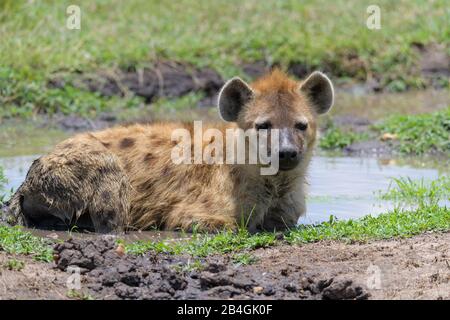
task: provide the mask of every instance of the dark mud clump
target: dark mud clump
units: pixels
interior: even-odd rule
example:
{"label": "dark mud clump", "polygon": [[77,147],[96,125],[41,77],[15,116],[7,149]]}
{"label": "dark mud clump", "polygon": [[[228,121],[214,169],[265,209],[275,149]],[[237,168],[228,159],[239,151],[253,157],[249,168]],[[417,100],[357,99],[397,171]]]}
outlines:
{"label": "dark mud clump", "polygon": [[260,266],[236,266],[229,256],[212,256],[199,260],[187,255],[176,256],[164,254],[148,253],[142,256],[137,256],[123,253],[121,247],[117,245],[115,239],[110,237],[105,237],[92,240],[78,240],[72,239],[55,246],[55,260],[58,269],[65,270],[69,267],[79,267],[83,278],[83,288],[87,289],[92,296],[98,299],[255,299],[366,299],[369,295],[363,288],[354,284],[351,280],[321,279],[311,277],[301,272],[265,270]]}
{"label": "dark mud clump", "polygon": [[[144,98],[145,102],[149,103],[161,97],[174,98],[182,96],[192,92],[203,92],[207,98],[213,96],[219,91],[224,82],[220,75],[212,69],[206,68],[199,69],[186,64],[171,62],[158,62],[150,67],[140,69],[130,68],[127,70],[120,69],[114,70],[101,70],[95,73],[88,73],[82,74],[69,81],[74,86],[94,92],[97,92],[105,96],[124,96],[131,93]],[[63,87],[68,80],[59,77],[55,77],[48,83],[52,87]]]}

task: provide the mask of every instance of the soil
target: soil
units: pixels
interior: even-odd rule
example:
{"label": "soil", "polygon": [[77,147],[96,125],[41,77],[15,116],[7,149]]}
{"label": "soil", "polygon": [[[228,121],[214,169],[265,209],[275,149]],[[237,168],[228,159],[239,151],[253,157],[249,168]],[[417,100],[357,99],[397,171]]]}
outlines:
{"label": "soil", "polygon": [[77,87],[99,93],[105,96],[112,96],[116,95],[123,96],[127,95],[131,93],[144,98],[145,102],[149,103],[160,97],[173,98],[180,97],[192,92],[203,92],[207,98],[216,95],[224,83],[220,75],[212,69],[206,68],[200,69],[181,63],[166,61],[160,61],[149,67],[136,70],[132,68],[128,70],[101,70],[94,73],[85,73],[78,77],[74,77],[71,81],[67,80],[62,76],[55,76],[49,82],[49,87],[63,88],[68,82]]}
{"label": "soil", "polygon": [[[209,68],[197,68],[185,63],[162,60],[143,68],[131,67],[127,69],[99,70],[88,73],[64,74],[55,74],[48,82],[49,87],[62,88],[68,84],[107,96],[125,96],[131,93],[144,98],[146,103],[150,103],[160,97],[173,98],[180,97],[192,92],[203,92],[205,96],[205,101],[200,101],[199,106],[211,106],[210,102],[225,82],[218,72]],[[367,75],[370,71],[368,65],[355,53],[349,52],[341,55],[339,62],[326,63],[320,68],[297,62],[290,63],[287,67],[289,73],[299,78],[303,78],[316,69],[320,69],[337,77],[349,77],[355,80],[350,83],[342,83],[342,89],[349,91],[362,91],[366,93],[384,91],[380,84],[381,75]],[[414,43],[412,47],[418,55],[418,65],[413,67],[415,73],[422,76],[433,87],[442,87],[440,80],[450,75],[450,57],[447,52],[446,45],[433,43],[427,44]],[[254,79],[277,67],[280,63],[261,60],[260,61],[240,63],[240,67],[247,76]]]}
{"label": "soil", "polygon": [[425,77],[431,79],[439,77],[450,77],[450,57],[448,53],[448,48],[443,44],[431,43],[428,45],[424,45],[420,43],[414,43],[413,47],[418,53],[420,57],[420,62],[419,60],[421,74]]}
{"label": "soil", "polygon": [[28,257],[13,257],[26,263],[21,271],[8,270],[4,265],[11,256],[0,251],[1,274],[0,287],[0,299],[68,299],[66,283],[69,276],[68,270],[78,267],[81,275],[81,289],[75,298],[90,297],[97,299],[450,299],[450,233],[429,233],[406,239],[380,241],[364,244],[350,244],[331,242],[322,242],[297,246],[285,244],[265,249],[259,249],[251,252],[257,261],[250,265],[236,265],[230,255],[212,256],[201,260],[202,270],[187,267],[196,265],[193,258],[187,255],[175,256],[151,253],[141,256],[125,255],[112,236],[105,236],[92,239],[70,239],[55,246],[55,263],[45,263],[37,262]]}

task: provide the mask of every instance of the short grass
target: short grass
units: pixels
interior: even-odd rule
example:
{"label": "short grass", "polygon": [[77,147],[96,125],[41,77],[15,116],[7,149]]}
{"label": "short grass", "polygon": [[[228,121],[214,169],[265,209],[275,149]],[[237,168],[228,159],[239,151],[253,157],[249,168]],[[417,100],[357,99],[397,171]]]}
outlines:
{"label": "short grass", "polygon": [[276,235],[273,233],[265,233],[251,234],[243,228],[237,232],[227,231],[223,231],[217,234],[209,234],[195,233],[190,240],[182,241],[141,241],[126,245],[127,252],[133,254],[141,254],[150,251],[161,253],[176,254],[186,253],[198,257],[205,257],[214,254],[221,254],[238,252],[244,250],[251,250],[271,246],[276,243]]}
{"label": "short grass", "polygon": [[5,189],[4,186],[7,181],[6,176],[5,178],[4,170],[2,166],[0,166],[0,207],[5,200],[6,196],[6,194],[4,193]]}
{"label": "short grass", "polygon": [[63,88],[52,88],[48,87],[44,76],[36,73],[35,78],[29,79],[28,76],[8,68],[2,67],[0,63],[0,104],[3,106],[0,110],[0,118],[10,118],[15,117],[30,118],[39,113],[45,113],[51,115],[55,113],[72,114],[76,114],[87,117],[93,117],[103,112],[120,109],[129,109],[139,107],[142,103],[141,99],[137,97],[105,97],[97,93],[91,92],[68,85]]}
{"label": "short grass", "polygon": [[401,153],[410,154],[423,154],[429,152],[446,153],[450,153],[450,106],[445,109],[431,113],[415,115],[394,115],[374,127],[381,133],[391,133],[396,135],[399,141],[398,149]]}
{"label": "short grass", "polygon": [[331,124],[321,137],[318,145],[325,150],[340,150],[350,145],[355,142],[367,140],[370,138],[380,138],[384,133],[392,134],[395,140],[393,147],[401,154],[415,155],[434,154],[450,154],[450,106],[444,109],[430,113],[407,115],[393,115],[381,121],[373,126],[363,133],[355,132],[350,129],[338,127]]}
{"label": "short grass", "polygon": [[235,264],[239,266],[244,265],[250,265],[256,262],[257,262],[257,258],[250,253],[248,252],[242,252],[244,253],[239,253],[235,254],[232,256],[232,260]]}
{"label": "short grass", "polygon": [[380,198],[384,200],[391,200],[399,203],[414,204],[422,206],[427,205],[436,205],[441,201],[450,201],[450,175],[443,175],[437,179],[429,181],[430,180],[421,179],[415,180],[408,177],[393,178],[388,190],[384,192],[380,192]]}
{"label": "short grass", "polygon": [[445,0],[431,1],[376,1],[381,9],[381,30],[370,30],[366,27],[367,7],[374,3],[369,0],[350,2],[344,0],[330,1],[287,1],[267,0],[231,1],[186,0],[176,1],[136,0],[122,1],[118,0],[76,1],[81,9],[81,30],[66,29],[66,8],[75,2],[68,0],[29,1],[3,0],[0,4],[0,60],[1,102],[4,107],[2,116],[30,115],[38,111],[80,112],[90,114],[110,104],[127,103],[134,105],[134,101],[110,100],[70,87],[52,90],[45,85],[53,73],[74,73],[109,68],[143,67],[160,58],[190,63],[199,67],[208,66],[218,70],[225,78],[241,73],[241,63],[265,60],[286,66],[291,63],[298,63],[310,69],[322,69],[326,66],[333,70],[333,75],[342,79],[352,78],[360,81],[377,74],[381,79],[381,85],[394,90],[424,87],[424,82],[416,66],[418,56],[412,47],[412,43],[449,43],[450,33],[448,4]]}
{"label": "short grass", "polygon": [[342,149],[350,145],[355,142],[366,140],[369,138],[368,133],[358,133],[348,129],[338,128],[340,127],[330,126],[321,137],[319,141],[319,147],[325,150],[337,150]]}
{"label": "short grass", "polygon": [[11,254],[21,254],[33,256],[35,260],[48,262],[52,261],[53,251],[48,241],[42,238],[35,236],[19,227],[9,227],[0,225],[0,250],[4,251]]}
{"label": "short grass", "polygon": [[71,299],[78,300],[95,300],[95,299],[92,295],[84,293],[84,292],[80,290],[71,289],[66,292],[66,296]]}
{"label": "short grass", "polygon": [[450,208],[434,205],[432,206],[425,206],[412,210],[406,210],[399,208],[393,210],[375,217],[370,215],[356,220],[347,220],[337,221],[333,219],[316,226],[304,226],[291,231],[285,238],[290,243],[307,243],[327,240],[351,242],[363,242],[371,240],[389,239],[396,237],[408,237],[429,231],[446,231],[450,230]]}
{"label": "short grass", "polygon": [[22,261],[18,260],[14,258],[10,258],[12,259],[8,259],[4,264],[3,267],[9,270],[16,271],[20,271],[25,267],[25,263]]}

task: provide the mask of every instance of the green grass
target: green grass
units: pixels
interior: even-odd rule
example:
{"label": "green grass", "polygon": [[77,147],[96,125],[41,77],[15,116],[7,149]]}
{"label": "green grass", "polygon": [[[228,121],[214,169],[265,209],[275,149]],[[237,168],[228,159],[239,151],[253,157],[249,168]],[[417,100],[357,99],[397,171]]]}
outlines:
{"label": "green grass", "polygon": [[31,117],[37,113],[42,113],[53,114],[59,112],[65,114],[77,114],[88,117],[92,117],[102,112],[120,109],[126,109],[135,108],[141,105],[142,101],[137,97],[128,97],[124,98],[116,97],[105,97],[97,93],[91,92],[68,85],[61,88],[51,88],[46,85],[46,79],[39,76],[37,79],[28,79],[24,74],[19,74],[8,68],[0,67],[0,104],[4,106],[0,110],[0,118],[21,117]]}
{"label": "green grass", "polygon": [[[328,240],[350,242],[364,242],[372,240],[389,239],[397,237],[409,237],[426,232],[445,232],[450,230],[450,208],[433,204],[420,206],[416,209],[406,210],[399,208],[377,216],[368,216],[358,219],[345,220],[339,221],[331,216],[329,221],[313,226],[300,226],[291,230],[284,234],[284,239],[291,244],[308,243]],[[183,241],[141,241],[125,245],[128,254],[143,254],[150,251],[159,253],[174,254],[189,254],[199,258],[214,254],[226,254],[231,253],[233,261],[238,264],[250,264],[255,262],[254,258],[248,251],[259,248],[273,246],[279,243],[274,233],[250,234],[243,229],[237,233],[227,232],[216,234],[197,234],[191,239]]]}
{"label": "green grass", "polygon": [[233,255],[232,257],[232,261],[236,264],[240,266],[241,265],[249,265],[255,263],[257,260],[257,258],[251,254],[247,252],[242,252],[244,253],[238,253]]}
{"label": "green grass", "polygon": [[95,299],[92,295],[88,294],[85,293],[79,290],[71,289],[67,291],[66,296],[71,299],[78,300],[95,300]]}
{"label": "green grass", "polygon": [[285,237],[288,242],[292,244],[299,243],[307,243],[327,240],[351,242],[363,242],[371,240],[389,239],[396,237],[408,237],[430,231],[446,231],[450,230],[450,208],[435,206],[425,206],[412,210],[405,210],[398,208],[375,217],[371,216],[366,216],[360,219],[354,220],[337,221],[333,219],[316,226],[304,226],[292,231]]}
{"label": "green grass", "polygon": [[397,148],[401,153],[410,154],[423,154],[429,152],[450,153],[450,106],[445,109],[428,114],[410,115],[396,115],[389,118],[374,127],[381,133],[391,133],[397,135],[399,142]]}
{"label": "green grass", "polygon": [[342,149],[350,145],[355,142],[359,141],[368,140],[368,134],[364,133],[357,133],[350,130],[346,130],[341,128],[336,127],[332,125],[325,132],[321,137],[319,141],[319,145],[321,149],[328,150],[333,150]]}
{"label": "green grass", "polygon": [[355,142],[367,140],[374,137],[380,137],[387,132],[395,137],[392,145],[399,153],[404,154],[424,155],[429,153],[450,154],[450,107],[431,113],[408,115],[393,115],[377,124],[373,125],[367,132],[355,132],[350,129],[338,127],[331,123],[319,140],[319,147],[325,150],[340,150],[350,145]]}
{"label": "green grass", "polygon": [[3,167],[0,166],[0,191],[2,191],[4,187],[4,185],[6,182],[6,178],[4,174],[4,170]]}
{"label": "green grass", "polygon": [[202,93],[192,92],[178,98],[163,98],[159,99],[154,103],[152,107],[155,112],[174,112],[182,110],[188,108],[197,106],[200,101],[204,96]]}
{"label": "green grass", "polygon": [[199,259],[195,259],[192,261],[191,262],[190,258],[186,264],[182,263],[181,262],[173,266],[174,270],[184,273],[185,272],[197,271],[201,271],[204,270],[206,265]]}
{"label": "green grass", "polygon": [[450,201],[450,176],[444,175],[435,180],[428,181],[424,179],[414,180],[408,177],[393,178],[388,190],[384,192],[380,192],[380,198],[384,200],[391,200],[402,203],[417,204],[421,206],[428,205],[437,205],[442,200]]}
{"label": "green grass", "polygon": [[4,170],[3,167],[0,166],[0,206],[5,201],[6,195],[4,192],[5,190],[4,185],[7,181],[7,180],[4,174]]}
{"label": "green grass", "polygon": [[230,231],[223,231],[217,234],[208,234],[194,233],[191,239],[184,241],[141,241],[126,245],[126,252],[132,254],[142,254],[149,251],[161,253],[176,254],[186,253],[196,257],[205,257],[214,254],[221,254],[237,252],[244,250],[251,250],[259,248],[268,247],[274,245],[276,241],[276,236],[272,233],[265,233],[251,234],[244,229],[240,229],[237,233]]}
{"label": "green grass", "polygon": [[21,271],[25,266],[25,264],[24,262],[13,258],[8,260],[4,263],[4,267],[8,269],[9,270],[17,271]]}
{"label": "green grass", "polygon": [[102,109],[107,105],[126,104],[126,100],[110,100],[70,87],[62,89],[48,89],[45,83],[56,73],[67,74],[111,68],[144,67],[159,59],[175,60],[190,63],[199,67],[207,66],[216,69],[226,78],[241,73],[240,63],[265,60],[286,66],[291,63],[298,63],[313,69],[331,68],[334,76],[344,80],[350,78],[364,81],[369,75],[379,77],[382,86],[395,90],[423,87],[426,83],[416,65],[419,58],[412,47],[413,43],[441,43],[448,45],[450,37],[450,12],[446,1],[380,1],[382,29],[375,31],[366,28],[366,7],[373,3],[369,0],[355,2],[341,1],[284,1],[268,0],[230,1],[186,0],[167,2],[152,0],[99,0],[95,1],[81,0],[76,2],[81,8],[81,30],[66,29],[66,7],[74,2],[67,0],[30,1],[20,0],[2,0],[0,4],[0,73],[2,93],[3,116],[29,115],[39,111],[83,112],[89,114]]}
{"label": "green grass", "polygon": [[53,259],[53,251],[48,241],[42,238],[34,236],[29,232],[25,231],[19,227],[9,227],[0,225],[0,249],[11,254],[23,254],[32,256],[39,261],[51,262]]}

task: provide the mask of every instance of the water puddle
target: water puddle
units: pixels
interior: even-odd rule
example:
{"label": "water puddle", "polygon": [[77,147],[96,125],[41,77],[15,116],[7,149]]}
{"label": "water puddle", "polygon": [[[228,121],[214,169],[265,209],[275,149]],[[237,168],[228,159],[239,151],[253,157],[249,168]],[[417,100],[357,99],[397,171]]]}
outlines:
{"label": "water puddle", "polygon": [[369,214],[374,215],[389,211],[395,207],[397,203],[380,200],[380,193],[388,190],[393,178],[408,177],[414,180],[417,179],[434,180],[444,173],[448,173],[448,167],[442,166],[438,164],[418,159],[405,160],[347,157],[317,157],[313,159],[309,176],[310,186],[307,203],[307,216],[300,218],[299,224],[313,224],[329,220],[330,214],[339,219],[359,218]]}
{"label": "water puddle", "polygon": [[[393,177],[409,177],[413,179],[435,179],[444,173],[448,173],[448,167],[444,164],[426,162],[419,159],[412,159],[408,161],[404,159],[388,159],[316,156],[313,160],[309,171],[309,190],[307,204],[308,209],[305,217],[301,218],[299,222],[303,224],[312,224],[328,220],[331,214],[340,219],[358,218],[368,214],[376,215],[394,208],[395,203],[379,200],[379,191],[387,190]],[[17,189],[25,178],[28,168],[39,155],[0,158],[0,165],[4,168],[7,179],[6,190]],[[135,237],[139,238],[142,234],[136,233]]]}

